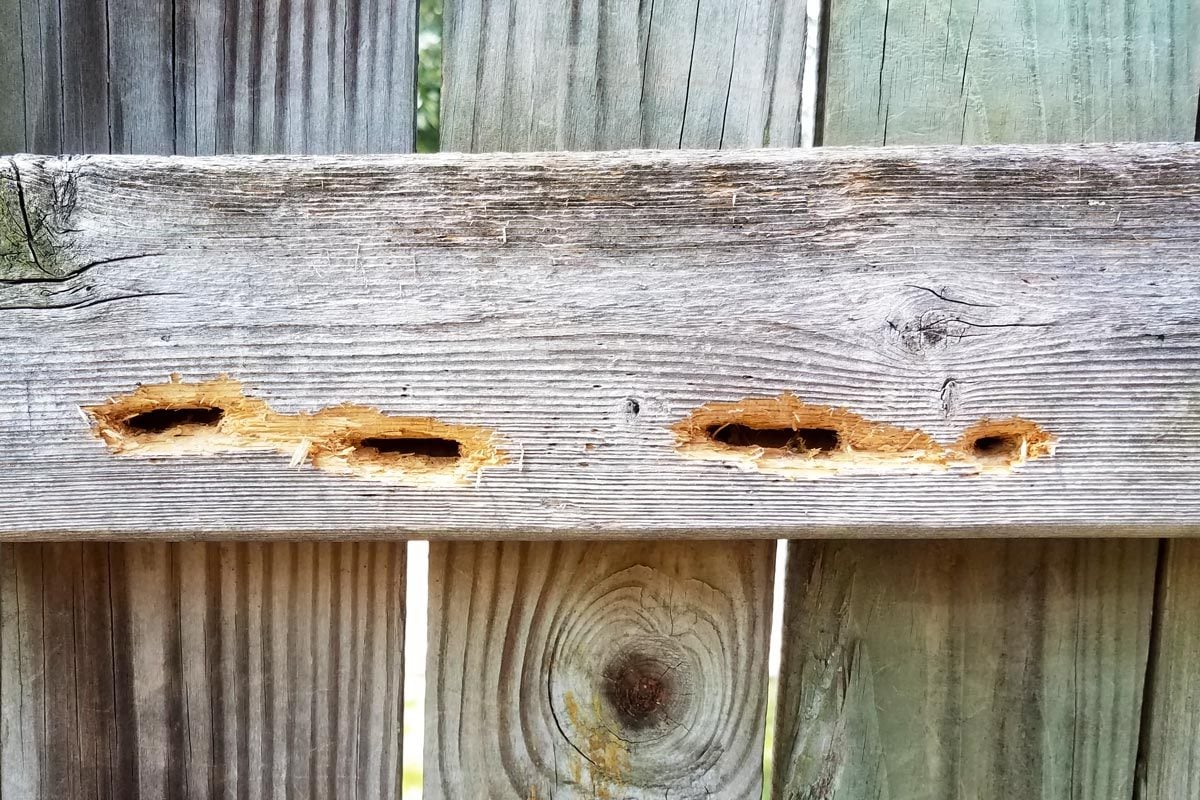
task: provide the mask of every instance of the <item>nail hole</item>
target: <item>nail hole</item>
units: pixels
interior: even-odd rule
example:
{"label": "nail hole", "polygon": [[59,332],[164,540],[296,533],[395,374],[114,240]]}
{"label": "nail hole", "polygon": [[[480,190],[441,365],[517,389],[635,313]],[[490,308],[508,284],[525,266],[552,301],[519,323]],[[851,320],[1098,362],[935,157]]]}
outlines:
{"label": "nail hole", "polygon": [[126,429],[136,434],[159,434],[173,429],[193,426],[202,427],[211,427],[217,425],[224,415],[224,409],[217,407],[198,407],[160,408],[135,414],[124,419],[122,423]]}
{"label": "nail hole", "polygon": [[785,449],[802,452],[830,452],[840,448],[841,440],[838,431],[831,428],[810,427],[800,428],[758,428],[739,423],[711,425],[706,432],[713,441],[732,447],[754,447],[768,449]]}
{"label": "nail hole", "polygon": [[453,460],[461,457],[461,444],[456,440],[437,437],[365,437],[359,441],[358,448],[376,455],[393,456],[415,456],[430,459],[442,459]]}
{"label": "nail hole", "polygon": [[1020,437],[1008,435],[986,435],[975,439],[972,445],[972,451],[975,456],[982,458],[1004,458],[1017,455],[1021,447],[1021,441]]}

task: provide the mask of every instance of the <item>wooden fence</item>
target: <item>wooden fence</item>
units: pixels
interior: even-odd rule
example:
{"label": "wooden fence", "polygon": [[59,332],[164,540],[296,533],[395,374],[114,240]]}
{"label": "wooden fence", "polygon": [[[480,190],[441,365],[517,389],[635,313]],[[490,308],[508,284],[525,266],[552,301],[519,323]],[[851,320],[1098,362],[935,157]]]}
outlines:
{"label": "wooden fence", "polygon": [[[425,795],[431,798],[751,798],[761,793],[775,536],[790,536],[771,796],[779,798],[1184,798],[1197,796],[1199,550],[1186,538],[1200,520],[1199,419],[1195,146],[794,153],[228,160],[6,159],[0,241],[0,667],[0,797],[399,797],[406,536],[431,536]],[[405,153],[413,142],[416,7],[403,2],[1,0],[0,152],[209,155]],[[823,145],[1031,144],[1195,139],[1198,115],[1200,7],[1161,2],[832,0],[823,11],[815,141]],[[799,147],[806,8],[787,0],[607,2],[445,0],[442,150],[450,152]],[[835,457],[866,424],[907,429],[906,445],[877,449],[950,471],[795,481],[681,454],[678,427],[702,404],[791,392],[802,393],[806,463]],[[372,470],[355,448],[392,430],[364,410],[318,411],[349,401],[407,415],[406,430],[486,466],[476,486],[442,492],[295,469],[306,460],[330,472]],[[240,385],[214,383],[171,408],[225,414],[196,446],[223,456],[120,458],[123,448],[161,446],[155,402],[226,373]],[[954,441],[982,418],[1033,417],[1059,439],[1059,450],[1008,475],[965,475],[994,465],[990,446],[1016,443],[1023,461],[1042,440],[1030,429]],[[696,430],[737,451],[720,429],[699,415]]]}

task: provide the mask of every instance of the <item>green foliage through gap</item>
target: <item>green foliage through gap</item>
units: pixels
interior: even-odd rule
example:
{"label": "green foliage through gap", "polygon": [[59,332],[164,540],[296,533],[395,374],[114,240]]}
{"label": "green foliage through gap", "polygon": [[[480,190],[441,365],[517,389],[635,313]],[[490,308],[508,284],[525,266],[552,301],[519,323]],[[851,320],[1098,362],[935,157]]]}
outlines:
{"label": "green foliage through gap", "polygon": [[418,58],[417,71],[416,152],[438,152],[440,143],[439,129],[442,56],[442,26],[443,0],[421,0],[419,4]]}

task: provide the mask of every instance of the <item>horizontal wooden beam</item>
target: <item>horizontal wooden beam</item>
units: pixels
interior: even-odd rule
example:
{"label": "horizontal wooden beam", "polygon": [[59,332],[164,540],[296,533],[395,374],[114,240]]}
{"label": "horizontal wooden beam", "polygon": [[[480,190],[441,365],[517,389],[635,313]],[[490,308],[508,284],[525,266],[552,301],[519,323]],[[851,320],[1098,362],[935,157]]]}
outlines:
{"label": "horizontal wooden beam", "polygon": [[440,536],[501,538],[634,536],[1200,533],[1200,145],[795,150],[791,151],[305,158],[15,157],[4,161],[0,237],[0,537],[60,536]]}

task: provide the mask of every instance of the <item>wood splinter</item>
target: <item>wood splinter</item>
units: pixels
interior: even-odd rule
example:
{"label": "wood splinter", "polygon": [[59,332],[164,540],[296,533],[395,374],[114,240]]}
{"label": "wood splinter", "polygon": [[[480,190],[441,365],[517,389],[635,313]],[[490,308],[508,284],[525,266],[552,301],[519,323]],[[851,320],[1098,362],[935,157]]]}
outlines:
{"label": "wood splinter", "polygon": [[872,421],[846,409],[806,403],[787,391],[777,397],[747,398],[730,402],[710,402],[693,410],[691,414],[673,426],[678,450],[687,457],[728,462],[747,470],[794,478],[822,476],[834,473],[890,470],[900,468],[923,471],[947,469],[950,459],[944,448],[925,432]]}
{"label": "wood splinter", "polygon": [[965,431],[953,448],[959,458],[977,473],[994,474],[1005,474],[1023,465],[1030,460],[1053,454],[1057,441],[1053,435],[1031,421],[1015,417],[1002,420],[982,419]]}
{"label": "wood splinter", "polygon": [[224,376],[206,382],[184,383],[174,374],[168,383],[139,386],[134,392],[83,409],[94,423],[94,431],[116,455],[134,456],[213,455],[238,451],[274,451],[290,455],[293,467],[308,462],[325,472],[420,486],[466,484],[484,468],[508,463],[506,455],[497,445],[500,437],[493,431],[484,427],[446,423],[430,417],[392,416],[370,407],[342,404],[311,413],[283,414],[275,412],[264,400],[247,396],[239,382]]}
{"label": "wood splinter", "polygon": [[1056,439],[1035,423],[1018,418],[997,421],[983,420],[971,427],[954,446],[945,447],[922,431],[869,420],[847,409],[806,403],[787,391],[776,397],[750,398],[729,402],[711,402],[699,407],[673,426],[678,451],[687,457],[731,463],[743,469],[792,478],[820,477],[838,473],[945,470],[955,466],[966,467],[967,473],[1009,473],[1032,459],[1053,454]]}

